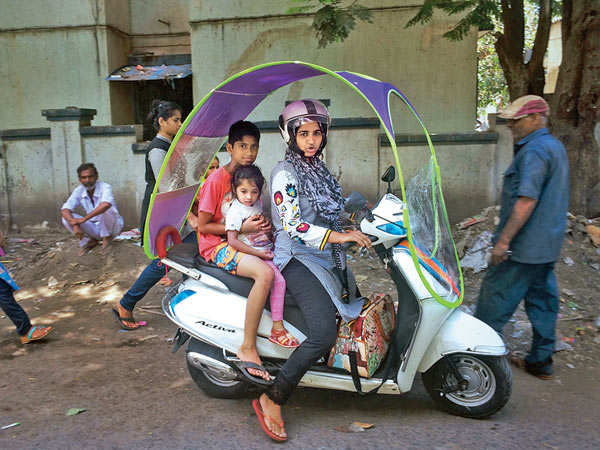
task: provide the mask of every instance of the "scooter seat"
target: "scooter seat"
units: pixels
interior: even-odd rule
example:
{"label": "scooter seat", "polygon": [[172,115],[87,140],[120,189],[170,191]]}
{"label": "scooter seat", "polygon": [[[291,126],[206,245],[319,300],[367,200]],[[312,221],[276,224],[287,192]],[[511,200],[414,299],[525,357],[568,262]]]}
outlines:
{"label": "scooter seat", "polygon": [[244,297],[247,297],[253,285],[254,280],[244,277],[234,275],[218,267],[213,262],[207,262],[201,255],[197,254],[195,258],[195,268],[221,281],[228,287],[230,291],[234,292]]}
{"label": "scooter seat", "polygon": [[199,255],[197,245],[192,243],[179,243],[167,251],[167,258],[188,268],[194,268],[221,281],[232,291],[244,297],[247,297],[254,283],[253,279],[233,275],[218,267],[214,264],[207,261]]}
{"label": "scooter seat", "polygon": [[167,252],[167,258],[188,268],[195,268],[194,260],[198,252],[198,248],[197,244],[191,243],[180,243],[170,248]]}

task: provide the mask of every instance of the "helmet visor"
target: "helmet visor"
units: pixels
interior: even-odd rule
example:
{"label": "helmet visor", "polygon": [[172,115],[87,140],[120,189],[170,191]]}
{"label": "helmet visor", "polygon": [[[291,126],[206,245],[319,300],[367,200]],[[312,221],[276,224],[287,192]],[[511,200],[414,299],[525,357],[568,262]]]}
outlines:
{"label": "helmet visor", "polygon": [[320,115],[307,115],[291,120],[288,125],[288,129],[291,135],[295,136],[299,128],[303,125],[309,123],[314,122],[318,123],[323,134],[327,134],[328,121],[327,118]]}

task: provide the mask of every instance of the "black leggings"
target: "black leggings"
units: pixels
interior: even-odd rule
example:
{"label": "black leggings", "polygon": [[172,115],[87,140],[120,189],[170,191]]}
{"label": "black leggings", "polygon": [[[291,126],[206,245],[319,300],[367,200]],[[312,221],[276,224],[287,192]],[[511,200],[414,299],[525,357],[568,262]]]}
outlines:
{"label": "black leggings", "polygon": [[282,272],[287,284],[287,290],[293,297],[294,302],[299,308],[307,326],[307,338],[293,353],[283,366],[275,382],[266,392],[267,396],[276,403],[280,405],[284,404],[309,368],[322,356],[327,355],[335,342],[337,335],[336,309],[328,293],[310,270],[296,259],[292,259],[285,267]]}

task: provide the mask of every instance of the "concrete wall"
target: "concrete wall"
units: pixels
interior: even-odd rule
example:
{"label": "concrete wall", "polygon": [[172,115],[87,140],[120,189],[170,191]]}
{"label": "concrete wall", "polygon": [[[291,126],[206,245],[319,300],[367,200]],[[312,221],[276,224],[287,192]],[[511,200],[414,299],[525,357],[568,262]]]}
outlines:
{"label": "concrete wall", "polygon": [[190,41],[189,10],[189,4],[195,2],[188,0],[129,0],[131,23],[130,31],[132,54],[150,52],[155,55],[172,54],[191,54]]}
{"label": "concrete wall", "polygon": [[[70,0],[13,2],[9,0],[0,0],[0,61],[0,102],[11,107],[0,109],[0,121],[4,129],[46,126],[46,121],[39,113],[41,109],[59,108],[69,104],[97,108],[96,124],[109,124],[113,122],[113,110],[111,106],[111,97],[116,101],[117,95],[104,79],[112,70],[125,62],[128,50],[125,31],[118,28],[128,22],[127,15],[123,16],[122,2],[111,0],[86,1]],[[123,114],[118,112],[129,106],[121,104],[115,110],[115,123],[123,122]],[[107,6],[111,12],[107,17]]]}
{"label": "concrete wall", "polygon": [[12,222],[18,226],[38,224],[46,220],[52,226],[58,226],[60,222],[60,207],[70,193],[78,184],[76,169],[81,162],[93,162],[97,167],[101,180],[111,184],[118,209],[125,221],[126,227],[139,227],[139,214],[145,187],[144,176],[144,153],[133,153],[132,146],[141,138],[141,127],[125,126],[127,127],[84,127],[80,128],[81,153],[77,154],[72,136],[67,139],[69,143],[69,169],[67,173],[64,168],[65,163],[52,148],[49,129],[46,129],[47,137],[27,137],[36,130],[26,130],[25,136],[17,137],[5,137],[15,130],[2,130],[3,136],[0,141],[3,151],[0,160],[0,218],[5,225],[10,209]]}
{"label": "concrete wall", "polygon": [[54,206],[54,198],[52,180],[52,156],[49,129],[45,138],[28,138],[16,140],[2,140],[3,147],[2,158],[0,162],[0,216],[4,225],[8,220],[9,209],[12,217],[12,222],[20,225],[41,223],[44,219],[51,223],[56,222],[56,212]]}
{"label": "concrete wall", "polygon": [[[99,125],[131,123],[133,116],[133,93],[131,84],[106,82],[105,77],[115,69],[125,64],[129,54],[190,54],[190,49],[188,0],[29,0],[22,2],[0,0],[0,76],[0,101],[12,107],[0,109],[0,122],[4,129],[45,126],[46,122],[39,114],[40,109],[52,109],[72,105],[92,107],[98,111],[93,124]],[[160,23],[158,19],[169,23]]]}
{"label": "concrete wall", "polygon": [[[145,172],[144,153],[133,153],[132,146],[137,140],[135,135],[118,135],[108,136],[100,134],[96,136],[84,136],[85,162],[94,162],[99,172],[101,180],[111,184],[119,212],[123,216],[126,226],[130,228],[139,226],[140,211],[145,188],[144,174]],[[78,183],[74,183],[74,188]]]}
{"label": "concrete wall", "polygon": [[[12,220],[19,225],[35,224],[47,220],[54,225],[59,223],[59,207],[78,182],[75,169],[82,162],[95,162],[100,174],[100,179],[112,184],[118,208],[128,227],[138,226],[139,215],[144,189],[144,154],[132,152],[132,143],[142,150],[145,146],[138,142],[140,127],[84,127],[80,129],[81,149],[79,156],[75,151],[77,135],[69,137],[68,173],[64,167],[65,163],[52,147],[49,137],[2,138],[7,158],[0,160],[0,215],[5,221],[9,206],[12,211]],[[510,131],[503,125],[499,125],[494,133],[434,135],[434,144],[441,169],[446,203],[451,222],[456,222],[498,201],[503,172],[509,164],[512,157],[512,142]],[[363,192],[372,202],[377,199],[386,191],[386,185],[380,181],[380,176],[388,166],[394,164],[391,148],[385,137],[374,127],[352,127],[334,130],[330,133],[325,158],[327,165],[340,181],[345,192],[356,190]],[[429,150],[418,135],[399,135],[397,141],[405,183],[429,162]],[[281,160],[285,150],[278,132],[268,126],[262,133],[259,153],[256,163],[267,178],[277,161]],[[229,162],[228,153],[220,154],[221,165]],[[354,142],[353,150],[348,152],[347,142]],[[10,134],[14,130],[4,130],[3,134]],[[8,172],[3,168],[6,160]]]}
{"label": "concrete wall", "polygon": [[[264,62],[282,60],[299,60],[315,63],[336,70],[348,70],[367,74],[392,83],[402,90],[414,104],[432,131],[441,132],[459,132],[472,130],[476,107],[476,33],[469,34],[465,40],[457,43],[448,41],[441,36],[456,20],[443,15],[436,16],[429,25],[404,29],[404,25],[416,12],[415,2],[401,1],[367,1],[373,8],[373,24],[359,24],[346,41],[319,50],[311,25],[313,16],[305,15],[290,16],[283,14],[290,3],[271,0],[256,2],[242,2],[238,0],[224,0],[219,2],[195,2],[190,11],[192,58],[194,77],[194,96],[197,101],[225,78],[239,71]],[[286,100],[310,97],[331,99],[331,110],[334,117],[374,117],[367,104],[337,80],[320,77],[297,83],[276,92],[250,117],[255,120],[274,120],[280,112]],[[395,126],[397,132],[417,132],[418,124],[408,116],[400,102],[393,102],[393,113],[397,118]]]}

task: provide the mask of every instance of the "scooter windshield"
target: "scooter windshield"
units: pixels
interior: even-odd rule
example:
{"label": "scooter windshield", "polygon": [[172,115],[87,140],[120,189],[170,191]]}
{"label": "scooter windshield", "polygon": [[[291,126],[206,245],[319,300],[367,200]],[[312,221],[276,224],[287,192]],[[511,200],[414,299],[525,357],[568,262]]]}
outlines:
{"label": "scooter windshield", "polygon": [[[392,94],[400,97],[419,121],[418,116],[404,95],[392,85],[365,75],[344,71],[332,71],[324,67],[297,61],[283,61],[259,65],[234,75],[209,92],[196,106],[188,116],[174,139],[162,165],[150,203],[144,233],[144,249],[149,259],[157,256],[155,242],[158,234],[165,226],[174,226],[178,229],[182,228],[211,162],[225,141],[230,126],[237,121],[244,119],[272,92],[291,83],[317,76],[329,75],[342,82],[367,102],[377,116],[394,152],[397,169],[401,175],[390,112],[389,101]],[[435,184],[436,194],[431,198],[435,213],[445,215],[444,203],[436,201],[439,184]],[[447,255],[438,248],[440,242],[453,247],[451,236],[449,240],[437,239],[431,249],[435,255]],[[411,254],[419,272],[416,246],[412,245],[413,239],[409,228],[409,238]],[[424,284],[438,301],[446,303],[424,279]],[[443,261],[448,270],[460,272],[456,264],[452,265]],[[403,197],[406,202],[403,179],[400,175]],[[439,223],[439,227],[447,226],[447,220]],[[443,233],[440,228],[435,236],[440,238]],[[439,181],[439,168],[433,174]],[[430,146],[433,160],[435,155],[432,144]],[[415,225],[419,231],[420,220],[416,220]],[[406,222],[410,227],[412,223],[408,216]],[[447,306],[458,306],[460,300],[455,304]]]}

